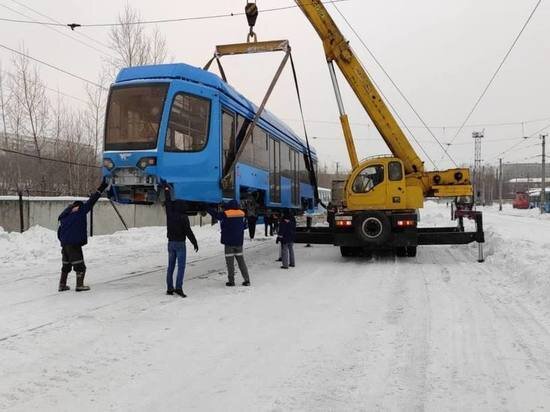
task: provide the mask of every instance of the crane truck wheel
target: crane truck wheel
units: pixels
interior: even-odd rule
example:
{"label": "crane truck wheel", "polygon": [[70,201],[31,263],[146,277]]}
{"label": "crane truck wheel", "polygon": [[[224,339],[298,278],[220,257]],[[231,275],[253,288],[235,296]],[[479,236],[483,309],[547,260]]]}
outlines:
{"label": "crane truck wheel", "polygon": [[376,211],[370,211],[368,212],[364,212],[358,215],[355,227],[356,233],[359,237],[359,238],[365,242],[373,244],[381,244],[387,241],[391,232],[391,225],[389,219],[384,213]]}

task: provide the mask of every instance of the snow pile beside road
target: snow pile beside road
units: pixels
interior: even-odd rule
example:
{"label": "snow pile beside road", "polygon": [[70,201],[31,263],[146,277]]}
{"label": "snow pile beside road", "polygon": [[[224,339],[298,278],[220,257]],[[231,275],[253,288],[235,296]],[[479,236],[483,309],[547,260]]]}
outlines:
{"label": "snow pile beside road", "polygon": [[[550,294],[550,216],[545,214],[541,215],[538,209],[529,209],[525,210],[513,209],[511,205],[504,205],[503,211],[499,212],[497,204],[489,207],[482,208],[484,219],[485,240],[484,249],[486,262],[478,267],[496,284],[506,288],[513,288],[520,291],[527,296],[527,300],[541,307],[550,316],[550,302],[547,298]],[[457,221],[450,221],[450,207],[429,200],[421,211],[421,219],[418,226],[455,226]],[[469,247],[473,263],[477,256],[477,244],[448,246],[453,249]],[[464,223],[467,230],[474,230],[475,226],[473,222],[466,219]],[[496,275],[494,270],[482,270],[489,267],[495,267],[501,270]],[[505,275],[509,279],[502,279]]]}
{"label": "snow pile beside road", "polygon": [[48,257],[52,249],[58,245],[58,240],[54,231],[38,226],[34,226],[23,233],[0,231],[0,262],[3,266],[8,264],[13,267],[13,265],[19,266],[34,262],[38,263],[43,259]]}
{"label": "snow pile beside road", "polygon": [[[108,266],[117,265],[126,265],[129,270],[143,269],[144,257],[147,261],[147,264],[153,266],[166,264],[167,249],[166,227],[148,227],[146,228],[132,228],[127,231],[120,231],[110,235],[96,236],[88,239],[88,244],[84,248],[85,260],[89,267],[96,267],[100,263]],[[61,262],[60,247],[56,232],[39,226],[35,226],[23,233],[0,231],[0,275],[17,276],[22,275],[26,270],[40,268],[44,271],[51,272],[59,270]],[[215,247],[218,251],[219,235],[219,225],[214,226],[193,227],[201,249],[206,250]]]}
{"label": "snow pile beside road", "polygon": [[[484,210],[486,238],[486,264],[496,266],[511,279],[494,279],[499,284],[504,283],[509,287],[513,287],[518,289],[528,296],[528,301],[536,304],[544,309],[546,314],[550,314],[550,302],[547,298],[550,294],[550,256],[549,252],[550,248],[550,221],[548,216],[533,213],[528,210],[515,210],[511,208],[499,212],[497,208],[491,207]],[[534,218],[541,220],[535,225]],[[521,217],[515,214],[522,213]],[[533,218],[532,223],[528,222]]]}

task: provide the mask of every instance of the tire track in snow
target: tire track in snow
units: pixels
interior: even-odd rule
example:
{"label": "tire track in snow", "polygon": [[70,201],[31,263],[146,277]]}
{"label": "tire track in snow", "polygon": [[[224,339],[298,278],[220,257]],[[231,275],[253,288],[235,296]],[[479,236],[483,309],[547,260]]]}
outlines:
{"label": "tire track in snow", "polygon": [[[114,305],[139,298],[149,294],[156,296],[159,294],[157,287],[154,291],[148,290],[144,292],[118,298],[107,303],[87,308],[83,311],[68,315],[59,316],[57,320],[45,322],[25,328],[14,333],[8,334],[0,337],[0,342],[4,342],[28,333],[69,321],[89,313],[98,311]],[[163,268],[144,271],[120,276],[116,278],[94,283],[94,290],[101,290],[100,286],[121,282],[164,272],[167,268]],[[14,308],[26,304],[49,300],[55,297],[59,297],[61,293],[57,292],[42,297],[42,298],[23,301],[6,306],[0,308],[0,310],[6,310],[10,311]],[[205,273],[201,273],[190,277],[186,277],[186,282],[198,279],[205,280],[225,269],[221,268],[219,269],[213,269]],[[212,256],[187,261],[187,267],[192,267],[199,263],[211,261],[223,257],[223,251]],[[247,250],[259,250],[266,249],[270,244],[263,240],[259,245],[254,244],[245,249]]]}
{"label": "tire track in snow", "polygon": [[[472,258],[467,251],[456,248],[447,248],[444,252],[440,249],[431,248],[438,251],[433,257],[439,272],[430,277],[430,289],[439,310],[435,312],[434,322],[437,326],[434,330],[433,364],[430,372],[432,384],[428,400],[429,409],[444,410],[460,405],[460,408],[471,409],[481,408],[490,410],[515,407],[513,399],[509,395],[510,377],[506,368],[502,361],[503,354],[498,342],[498,332],[492,322],[490,310],[478,296],[477,289],[471,282],[471,265],[476,263],[466,263],[468,258]],[[457,396],[457,394],[468,394],[468,396]]]}
{"label": "tire track in snow", "polygon": [[[550,338],[548,330],[536,317],[535,313],[527,307],[515,289],[504,286],[507,278],[511,279],[505,268],[501,271],[496,268],[492,270],[485,264],[476,265],[473,270],[451,253],[450,256],[468,276],[468,285],[476,295],[478,300],[486,307],[489,312],[486,324],[491,326],[493,343],[492,347],[498,349],[498,353],[489,353],[487,357],[493,360],[494,364],[499,364],[500,376],[506,375],[507,383],[501,390],[505,399],[509,402],[514,403],[514,395],[523,400],[521,409],[539,408],[550,400]],[[501,407],[510,407],[516,410],[518,405],[494,405]],[[500,281],[494,282],[496,276]]]}

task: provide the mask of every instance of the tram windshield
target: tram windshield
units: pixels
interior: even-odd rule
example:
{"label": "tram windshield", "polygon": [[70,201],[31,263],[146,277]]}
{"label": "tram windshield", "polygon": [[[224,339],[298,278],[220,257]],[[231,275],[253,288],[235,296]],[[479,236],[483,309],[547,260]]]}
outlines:
{"label": "tram windshield", "polygon": [[163,108],[169,84],[150,85],[123,87],[115,87],[111,91],[107,116],[105,135],[105,150],[143,150],[156,148],[159,130]]}

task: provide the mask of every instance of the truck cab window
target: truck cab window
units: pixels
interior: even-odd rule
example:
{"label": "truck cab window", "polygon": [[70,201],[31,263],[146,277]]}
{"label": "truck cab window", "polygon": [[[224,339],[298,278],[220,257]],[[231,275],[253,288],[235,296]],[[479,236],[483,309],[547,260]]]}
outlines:
{"label": "truck cab window", "polygon": [[208,138],[210,107],[210,101],[200,97],[182,93],[178,93],[173,101],[167,131],[165,146],[166,151],[175,152],[194,152],[202,150],[205,146]]}
{"label": "truck cab window", "polygon": [[401,181],[403,178],[403,173],[402,166],[400,162],[392,161],[393,162],[389,162],[388,169],[388,177],[390,181]]}
{"label": "truck cab window", "polygon": [[358,174],[353,183],[352,190],[356,193],[366,193],[370,191],[379,184],[384,181],[384,165],[372,165],[374,166],[369,166],[364,169]]}

